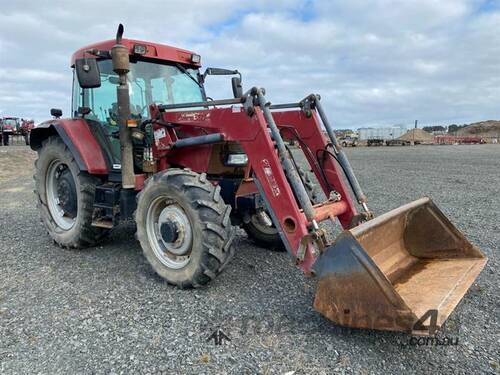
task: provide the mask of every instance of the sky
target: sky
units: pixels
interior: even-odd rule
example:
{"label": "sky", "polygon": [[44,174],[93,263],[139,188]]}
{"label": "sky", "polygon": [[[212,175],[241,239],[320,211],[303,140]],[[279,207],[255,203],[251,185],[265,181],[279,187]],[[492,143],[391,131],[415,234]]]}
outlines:
{"label": "sky", "polygon": [[[118,23],[124,23],[126,37],[167,44],[201,53],[203,66],[237,69],[243,74],[243,89],[254,86],[265,87],[268,99],[273,103],[297,101],[311,93],[319,93],[330,120],[338,128],[356,128],[369,126],[410,125],[417,119],[422,126],[456,124],[500,118],[500,0],[326,0],[224,1],[220,0],[162,1],[93,0],[79,1],[52,1],[0,0],[0,116],[16,116],[35,119],[36,123],[50,118],[49,108],[60,108],[69,115],[72,75],[69,63],[70,55],[79,47],[98,41],[114,38]],[[230,78],[221,76],[207,78],[207,94],[215,99],[231,98]]]}

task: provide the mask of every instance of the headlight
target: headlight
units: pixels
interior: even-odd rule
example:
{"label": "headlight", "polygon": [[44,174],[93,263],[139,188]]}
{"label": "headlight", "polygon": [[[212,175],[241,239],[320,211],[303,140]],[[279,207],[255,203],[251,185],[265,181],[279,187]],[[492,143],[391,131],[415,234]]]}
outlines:
{"label": "headlight", "polygon": [[239,154],[228,154],[226,158],[225,165],[228,166],[245,166],[248,162],[248,157],[245,153],[241,153]]}

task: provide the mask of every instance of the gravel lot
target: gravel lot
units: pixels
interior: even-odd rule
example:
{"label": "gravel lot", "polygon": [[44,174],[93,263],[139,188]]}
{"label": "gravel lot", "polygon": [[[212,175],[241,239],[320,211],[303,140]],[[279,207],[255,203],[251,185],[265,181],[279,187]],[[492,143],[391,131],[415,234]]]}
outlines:
{"label": "gravel lot", "polygon": [[[80,251],[63,250],[53,244],[40,224],[34,202],[29,149],[21,147],[0,148],[0,362],[0,373],[230,373],[289,373],[301,374],[344,373],[499,373],[499,279],[500,145],[478,146],[438,146],[362,148],[347,150],[353,165],[376,213],[383,212],[425,195],[431,196],[450,218],[490,258],[486,268],[450,318],[440,335],[460,339],[457,346],[411,346],[409,336],[395,333],[356,330],[335,326],[313,310],[314,281],[305,279],[292,265],[286,254],[271,252],[251,244],[243,233],[236,239],[237,255],[229,267],[207,289],[182,291],[171,287],[153,273],[143,257],[132,226],[119,228],[100,246]],[[218,347],[206,339],[218,327],[232,340]],[[2,166],[6,161],[19,160],[19,176],[5,173]]]}

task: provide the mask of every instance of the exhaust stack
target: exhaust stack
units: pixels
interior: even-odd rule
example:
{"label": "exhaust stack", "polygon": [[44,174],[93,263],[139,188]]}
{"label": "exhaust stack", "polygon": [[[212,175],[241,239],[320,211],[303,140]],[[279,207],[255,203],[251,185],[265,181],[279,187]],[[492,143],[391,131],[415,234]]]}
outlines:
{"label": "exhaust stack", "polygon": [[127,48],[121,44],[122,37],[124,29],[122,24],[120,24],[117,31],[116,40],[116,44],[112,47],[111,52],[113,70],[119,77],[119,84],[117,88],[118,120],[119,124],[119,135],[121,151],[121,162],[122,184],[122,189],[135,189],[135,180],[133,160],[133,149],[131,135],[127,123],[130,116],[130,107],[129,92],[127,80],[127,75],[129,71],[129,52]]}

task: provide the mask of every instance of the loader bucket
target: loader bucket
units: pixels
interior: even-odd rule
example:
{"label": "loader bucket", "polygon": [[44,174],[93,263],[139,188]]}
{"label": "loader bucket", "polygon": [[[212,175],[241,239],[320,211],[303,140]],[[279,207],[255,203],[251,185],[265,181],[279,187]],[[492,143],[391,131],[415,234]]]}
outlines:
{"label": "loader bucket", "polygon": [[[487,258],[461,234],[429,198],[422,198],[391,211],[340,234],[334,243],[325,250],[314,265],[314,270],[319,279],[314,302],[314,308],[328,318],[338,324],[351,327],[398,331],[424,335],[433,334],[435,329],[439,329],[472,284],[486,263]],[[421,322],[428,316],[431,322]]]}

